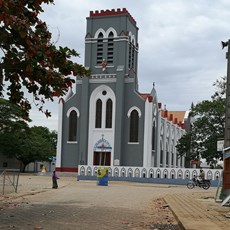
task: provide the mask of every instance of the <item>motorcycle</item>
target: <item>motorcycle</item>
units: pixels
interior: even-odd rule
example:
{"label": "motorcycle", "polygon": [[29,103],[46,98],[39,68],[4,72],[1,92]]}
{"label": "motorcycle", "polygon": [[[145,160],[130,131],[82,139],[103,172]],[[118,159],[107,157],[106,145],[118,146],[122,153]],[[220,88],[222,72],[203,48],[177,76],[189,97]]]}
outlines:
{"label": "motorcycle", "polygon": [[202,187],[202,188],[206,190],[210,188],[211,183],[210,180],[201,180],[197,179],[197,176],[193,176],[195,177],[187,183],[187,187],[188,189],[192,189],[196,186]]}

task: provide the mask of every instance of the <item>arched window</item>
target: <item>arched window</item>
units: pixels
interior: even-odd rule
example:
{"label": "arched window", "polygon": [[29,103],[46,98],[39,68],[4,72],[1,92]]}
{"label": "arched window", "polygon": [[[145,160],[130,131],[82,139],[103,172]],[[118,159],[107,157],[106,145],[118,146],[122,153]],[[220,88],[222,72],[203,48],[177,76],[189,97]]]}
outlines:
{"label": "arched window", "polygon": [[110,99],[108,99],[106,103],[106,128],[112,128],[112,100]]}
{"label": "arched window", "polygon": [[103,59],[103,35],[101,31],[98,36],[97,45],[97,64],[101,64]]}
{"label": "arched window", "polygon": [[111,31],[108,36],[108,41],[107,56],[107,62],[108,64],[112,64],[113,63],[114,47],[114,35],[112,31]]}
{"label": "arched window", "polygon": [[163,166],[163,150],[161,148],[160,153],[160,166]]}
{"label": "arched window", "polygon": [[135,64],[134,66],[135,60],[135,49],[134,40],[132,43],[132,68],[134,68]]}
{"label": "arched window", "polygon": [[75,110],[74,110],[70,112],[69,119],[69,136],[68,141],[77,141],[77,114]]}
{"label": "arched window", "polygon": [[135,39],[133,37],[129,36],[129,64],[128,62],[129,68],[134,68],[135,64]]}
{"label": "arched window", "polygon": [[174,162],[174,158],[173,145],[171,148],[171,165],[173,168]]}
{"label": "arched window", "polygon": [[101,128],[102,114],[102,103],[101,99],[98,99],[96,102],[96,115],[95,124],[95,128]]}
{"label": "arched window", "polygon": [[171,164],[173,168],[174,162],[174,153],[172,151],[171,155],[172,153]]}
{"label": "arched window", "polygon": [[138,112],[137,110],[133,110],[131,113],[130,118],[130,129],[129,142],[138,142],[138,133],[139,121],[139,117]]}
{"label": "arched window", "polygon": [[163,143],[161,139],[160,144],[160,166],[163,167]]}
{"label": "arched window", "polygon": [[131,64],[132,54],[132,48],[131,37],[129,37],[129,64],[128,62],[129,68],[131,68]]}
{"label": "arched window", "polygon": [[156,127],[155,126],[155,122],[154,125],[152,127],[152,150],[155,150],[155,131]]}
{"label": "arched window", "polygon": [[169,167],[169,153],[170,152],[166,151],[166,167]]}

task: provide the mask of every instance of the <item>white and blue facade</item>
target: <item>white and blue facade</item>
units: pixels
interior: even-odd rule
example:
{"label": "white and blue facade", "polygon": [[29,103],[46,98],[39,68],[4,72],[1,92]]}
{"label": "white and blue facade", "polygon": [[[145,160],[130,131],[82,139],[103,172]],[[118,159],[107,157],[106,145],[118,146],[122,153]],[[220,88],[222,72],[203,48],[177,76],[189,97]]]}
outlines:
{"label": "white and blue facade", "polygon": [[145,167],[182,168],[185,166],[184,157],[178,157],[176,149],[177,141],[185,134],[186,116],[180,121],[168,113],[166,109],[161,108],[161,104],[157,101],[157,95],[154,82],[150,93],[140,93],[138,90],[138,79],[137,75],[138,53],[139,48],[138,41],[138,28],[134,19],[126,9],[111,10],[90,12],[87,22],[85,41],[85,67],[91,70],[91,75],[88,77],[77,77],[75,93],[70,89],[65,99],[59,99],[59,119],[56,170],[62,172],[78,172],[78,165],[93,166],[103,165],[111,167]]}

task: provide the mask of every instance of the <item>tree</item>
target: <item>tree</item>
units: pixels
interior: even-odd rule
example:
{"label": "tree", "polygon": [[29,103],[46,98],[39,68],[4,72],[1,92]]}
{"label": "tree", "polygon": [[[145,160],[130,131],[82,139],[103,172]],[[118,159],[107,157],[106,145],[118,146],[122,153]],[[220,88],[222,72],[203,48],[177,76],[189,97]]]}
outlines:
{"label": "tree", "polygon": [[51,157],[55,156],[56,150],[57,134],[54,130],[50,132],[48,128],[39,126],[29,127],[27,122],[22,119],[24,112],[19,106],[12,103],[4,99],[0,98],[0,154],[6,155],[8,157],[15,158],[22,162],[23,166],[22,170],[24,171],[26,165],[31,162],[38,161],[47,161]]}
{"label": "tree", "polygon": [[24,171],[26,166],[30,163],[36,161],[48,161],[52,157],[56,155],[57,132],[53,131],[49,131],[49,129],[45,127],[37,126],[29,127],[27,122],[22,119],[24,112],[19,106],[12,103],[11,102],[1,98],[0,101],[0,154],[6,155],[8,157],[15,158],[23,163],[22,171]]}
{"label": "tree", "polygon": [[24,119],[29,117],[29,112],[31,108],[31,102],[25,96],[24,91],[26,88],[28,92],[33,95],[33,101],[40,111],[44,112],[47,117],[51,115],[49,111],[45,110],[43,106],[46,100],[53,100],[54,97],[58,97],[65,94],[74,81],[69,75],[75,75],[84,76],[90,74],[83,66],[73,62],[71,58],[79,55],[76,51],[67,47],[61,47],[57,48],[55,43],[51,42],[51,33],[48,31],[46,23],[40,20],[38,16],[43,12],[42,4],[49,4],[54,3],[54,0],[22,0],[18,1],[14,0],[0,0],[0,56],[3,56],[0,60],[0,96],[3,97],[4,82],[7,82],[7,86],[6,91],[10,101],[20,106],[25,111]]}
{"label": "tree", "polygon": [[222,152],[217,152],[217,142],[219,139],[223,139],[224,135],[225,113],[225,109],[226,97],[225,93],[226,87],[226,77],[221,78],[221,79],[216,81],[213,85],[218,89],[212,96],[210,101],[205,100],[191,107],[190,116],[194,118],[194,122],[192,123],[192,127],[191,131],[184,135],[178,142],[177,146],[177,150],[181,156],[184,155],[191,160],[197,160],[203,157],[209,163],[215,164],[218,160],[222,159]]}
{"label": "tree", "polygon": [[13,131],[18,129],[22,129],[27,127],[27,123],[25,121],[24,123],[23,116],[25,115],[24,110],[22,110],[19,106],[14,104],[7,100],[2,98],[0,98],[0,132]]}
{"label": "tree", "polygon": [[56,155],[56,146],[54,145],[56,138],[57,140],[57,135],[54,140],[53,137],[53,133],[49,131],[49,129],[45,127],[37,126],[35,126],[31,128],[30,127],[29,131],[24,133],[24,135],[19,138],[20,144],[21,144],[19,152],[15,154],[15,157],[23,163],[23,172],[25,169],[26,165],[27,165],[32,162],[39,161],[49,161],[50,157],[52,157]]}
{"label": "tree", "polygon": [[11,132],[0,133],[0,153],[5,155],[9,157],[14,157],[22,163],[22,171],[24,172],[27,165],[32,162],[39,161],[49,161],[51,157],[55,156],[56,152],[56,144],[57,136],[54,132],[50,132],[48,128],[39,126],[40,127],[34,126],[35,127],[15,131]]}

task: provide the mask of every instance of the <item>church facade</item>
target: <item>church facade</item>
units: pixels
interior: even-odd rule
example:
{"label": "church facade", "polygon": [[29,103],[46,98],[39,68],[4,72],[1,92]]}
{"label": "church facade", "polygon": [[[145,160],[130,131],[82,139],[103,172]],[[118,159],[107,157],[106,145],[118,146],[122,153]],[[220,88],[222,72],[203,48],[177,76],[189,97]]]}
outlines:
{"label": "church facade", "polygon": [[186,112],[169,112],[158,102],[156,89],[153,82],[152,91],[148,93],[140,93],[138,90],[138,78],[137,74],[138,66],[138,28],[134,19],[126,9],[111,10],[90,12],[89,17],[87,17],[87,26],[85,40],[85,67],[91,69],[91,76],[87,77],[77,77],[75,93],[70,89],[65,99],[59,99],[59,113],[58,138],[56,164],[56,170],[63,172],[78,172],[78,165],[88,165],[146,167],[168,167],[183,168],[185,163],[184,157],[178,157],[176,149],[176,145],[178,140],[185,132],[188,117]]}

